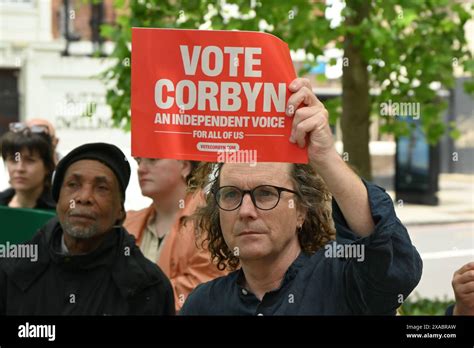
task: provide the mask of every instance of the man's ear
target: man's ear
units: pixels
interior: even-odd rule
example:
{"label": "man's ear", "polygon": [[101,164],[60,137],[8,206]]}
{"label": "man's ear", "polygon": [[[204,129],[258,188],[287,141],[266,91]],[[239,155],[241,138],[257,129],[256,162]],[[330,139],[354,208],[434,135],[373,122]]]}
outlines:
{"label": "man's ear", "polygon": [[191,167],[192,169],[191,163],[190,161],[185,160],[181,161],[182,164],[181,175],[186,182],[186,179],[191,172]]}
{"label": "man's ear", "polygon": [[299,206],[297,212],[297,226],[302,226],[304,223],[307,213],[307,209],[308,208]]}
{"label": "man's ear", "polygon": [[122,226],[126,218],[126,212],[124,208],[124,205],[122,204],[120,209],[119,216],[116,222],[116,225],[121,226]]}

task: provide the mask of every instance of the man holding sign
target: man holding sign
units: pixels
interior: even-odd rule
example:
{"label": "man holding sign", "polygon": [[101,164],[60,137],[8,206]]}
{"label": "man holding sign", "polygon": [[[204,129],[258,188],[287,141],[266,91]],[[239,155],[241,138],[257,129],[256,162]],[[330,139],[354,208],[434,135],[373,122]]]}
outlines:
{"label": "man holding sign", "polygon": [[[292,93],[287,104],[287,112],[293,119],[289,141],[303,148],[307,146],[309,165],[281,163],[259,163],[253,168],[246,164],[225,163],[219,165],[216,179],[212,183],[211,192],[207,198],[207,206],[197,213],[197,225],[207,237],[212,255],[220,265],[232,269],[241,268],[226,276],[201,285],[192,292],[181,311],[181,315],[332,315],[393,314],[421,279],[422,263],[420,256],[411,242],[406,229],[396,217],[390,197],[379,187],[362,180],[348,167],[336,152],[328,122],[328,112],[313,93],[308,79],[296,79],[288,86]],[[330,199],[329,191],[332,196],[332,215],[335,225],[337,243],[331,241],[334,237],[330,208],[326,205]],[[207,174],[200,179],[204,185]]]}
{"label": "man holding sign", "polygon": [[[404,227],[395,215],[391,199],[383,189],[362,180],[346,165],[336,152],[328,122],[328,112],[314,94],[308,80],[296,78],[287,44],[270,34],[249,32],[203,31],[133,28],[132,36],[132,154],[137,157],[182,159],[224,163],[204,167],[196,178],[203,190],[212,175],[211,190],[206,199],[206,205],[195,213],[195,224],[208,246],[212,257],[220,269],[237,270],[228,275],[198,286],[188,297],[180,313],[184,315],[307,315],[393,314],[421,279],[422,262]],[[238,153],[256,152],[252,162]],[[152,53],[166,51],[166,55]]]}

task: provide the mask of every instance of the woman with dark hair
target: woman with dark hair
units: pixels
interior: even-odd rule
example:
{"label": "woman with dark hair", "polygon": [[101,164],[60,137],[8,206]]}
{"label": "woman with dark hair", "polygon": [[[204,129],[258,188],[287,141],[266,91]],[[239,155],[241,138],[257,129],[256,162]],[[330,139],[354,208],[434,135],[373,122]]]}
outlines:
{"label": "woman with dark hair", "polygon": [[10,126],[10,131],[4,134],[0,141],[0,146],[2,157],[9,174],[9,182],[11,187],[0,193],[0,205],[6,205],[15,208],[55,209],[56,204],[51,195],[51,182],[52,174],[55,168],[54,154],[51,139],[46,128],[36,126],[28,127],[23,123],[12,123]]}

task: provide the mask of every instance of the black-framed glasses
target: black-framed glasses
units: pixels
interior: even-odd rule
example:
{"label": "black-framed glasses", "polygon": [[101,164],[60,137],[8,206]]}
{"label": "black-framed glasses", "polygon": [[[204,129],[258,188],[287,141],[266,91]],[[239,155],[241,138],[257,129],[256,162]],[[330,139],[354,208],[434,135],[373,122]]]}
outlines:
{"label": "black-framed glasses", "polygon": [[48,135],[49,135],[49,131],[48,126],[44,125],[36,125],[28,126],[26,123],[22,122],[13,122],[9,124],[9,130],[14,133],[19,133],[23,132],[28,131],[32,133],[44,133]]}
{"label": "black-framed glasses", "polygon": [[243,190],[234,186],[225,186],[212,190],[215,200],[220,209],[227,211],[232,211],[238,209],[241,205],[245,194],[250,194],[251,199],[256,208],[263,210],[270,210],[274,208],[278,205],[281,196],[281,192],[288,192],[298,195],[295,191],[281,187],[270,185],[261,185],[249,190]]}

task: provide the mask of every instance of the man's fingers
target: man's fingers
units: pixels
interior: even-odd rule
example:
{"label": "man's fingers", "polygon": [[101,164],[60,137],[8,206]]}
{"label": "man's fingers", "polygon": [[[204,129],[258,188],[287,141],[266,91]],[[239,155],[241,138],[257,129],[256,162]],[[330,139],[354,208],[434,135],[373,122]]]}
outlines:
{"label": "man's fingers", "polygon": [[313,116],[317,111],[314,107],[304,107],[299,109],[298,109],[295,114],[292,125],[292,130],[291,134],[294,138],[295,134],[297,125],[303,121]]}
{"label": "man's fingers", "polygon": [[474,270],[468,270],[461,274],[458,274],[454,279],[456,283],[460,284],[464,284],[473,281],[474,283]]}
{"label": "man's fingers", "polygon": [[464,265],[454,273],[460,275],[464,273],[470,270],[474,270],[474,262],[470,262]]}
{"label": "man's fingers", "polygon": [[320,127],[322,126],[320,121],[318,117],[311,117],[297,124],[296,129],[295,128],[294,138],[300,148],[304,147],[306,143],[306,135],[316,128],[316,127]]}
{"label": "man's fingers", "polygon": [[286,112],[288,116],[293,116],[300,105],[303,104],[309,106],[317,105],[317,99],[314,95],[311,90],[306,87],[303,87],[289,97]]}
{"label": "man's fingers", "polygon": [[306,78],[297,78],[290,83],[289,88],[290,91],[294,93],[298,91],[300,89],[304,87],[311,91],[311,94],[315,96],[317,103],[322,105],[323,104],[319,99],[313,92],[313,89],[310,80]]}
{"label": "man's fingers", "polygon": [[310,82],[309,79],[305,78],[296,78],[291,82],[289,86],[289,90],[292,92],[296,92],[298,90],[303,87],[307,87],[310,90],[312,90],[312,87]]}
{"label": "man's fingers", "polygon": [[472,294],[473,297],[474,295],[474,281],[469,282],[464,284],[458,284],[455,289],[455,293],[458,295],[461,295]]}

